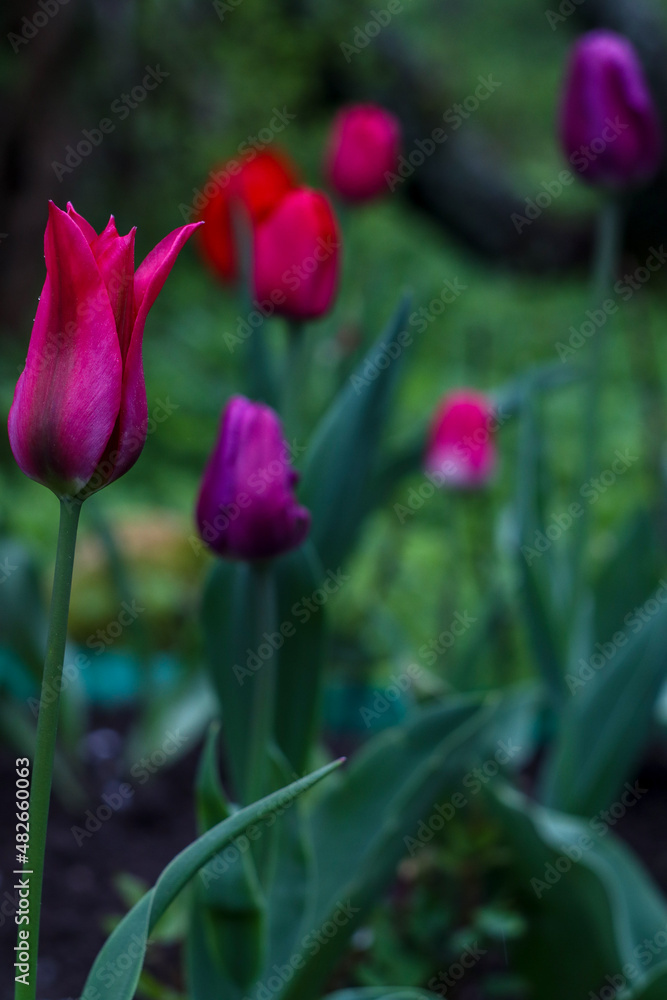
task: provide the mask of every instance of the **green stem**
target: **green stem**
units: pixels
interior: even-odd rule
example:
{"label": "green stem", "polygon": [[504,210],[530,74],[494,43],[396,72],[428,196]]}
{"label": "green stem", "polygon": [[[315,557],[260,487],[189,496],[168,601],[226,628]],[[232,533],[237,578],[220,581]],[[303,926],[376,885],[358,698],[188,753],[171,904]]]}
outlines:
{"label": "green stem", "polygon": [[271,563],[254,563],[249,566],[252,592],[255,642],[256,651],[264,644],[272,650],[252,680],[253,687],[252,706],[243,797],[244,804],[250,804],[265,795],[269,789],[270,749],[274,736],[275,687],[275,652],[267,639],[275,630],[277,616],[275,582]]}
{"label": "green stem", "polygon": [[296,319],[288,323],[287,336],[287,346],[283,376],[281,413],[286,437],[289,441],[293,437],[298,436],[301,430],[301,402],[305,380],[303,371],[305,347],[304,324]]}
{"label": "green stem", "polygon": [[28,847],[29,895],[30,938],[28,983],[16,983],[15,1000],[36,1000],[38,946],[47,826],[58,721],[60,684],[65,652],[75,546],[81,501],[60,500],[60,522],[44,670],[43,675],[29,806],[30,828],[30,839]]}
{"label": "green stem", "polygon": [[[595,474],[598,457],[601,401],[605,375],[605,365],[609,336],[606,328],[602,327],[593,334],[589,354],[590,376],[586,384],[582,429],[583,437],[583,455],[581,487]],[[613,285],[620,248],[623,211],[619,200],[610,198],[601,210],[598,222],[594,258],[592,288],[593,308],[599,310],[607,298]],[[574,613],[578,611],[583,583],[583,566],[590,530],[590,504],[583,504],[583,516],[579,519],[579,530],[574,544],[573,561]]]}

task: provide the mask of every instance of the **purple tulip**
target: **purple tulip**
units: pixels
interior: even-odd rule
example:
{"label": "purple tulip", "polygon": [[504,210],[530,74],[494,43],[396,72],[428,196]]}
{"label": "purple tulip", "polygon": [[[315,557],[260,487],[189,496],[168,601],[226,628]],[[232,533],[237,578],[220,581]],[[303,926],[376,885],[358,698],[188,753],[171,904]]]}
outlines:
{"label": "purple tulip", "polygon": [[172,232],[153,249],[134,273],[134,230],[122,237],[116,231],[113,216],[101,235],[69,205],[65,213],[50,202],[44,245],[47,274],[37,309],[24,370],[18,381],[8,421],[10,444],[17,463],[26,475],[53,490],[59,497],[85,497],[126,473],[135,463],[145,443],[147,431],[147,403],[142,361],[142,344],[145,320],[182,247],[198,224],[187,225]]}
{"label": "purple tulip", "polygon": [[567,69],[560,110],[560,132],[563,149],[573,167],[588,183],[615,188],[623,188],[650,179],[660,167],[663,146],[661,125],[636,51],[627,39],[608,30],[596,30],[584,35],[573,47]]}
{"label": "purple tulip", "polygon": [[272,558],[299,546],[307,536],[310,525],[310,513],[297,502],[293,491],[299,475],[291,468],[289,453],[278,416],[267,406],[239,396],[231,398],[223,414],[218,439],[205,470],[196,511],[197,523],[201,537],[216,553],[227,558],[252,561]]}

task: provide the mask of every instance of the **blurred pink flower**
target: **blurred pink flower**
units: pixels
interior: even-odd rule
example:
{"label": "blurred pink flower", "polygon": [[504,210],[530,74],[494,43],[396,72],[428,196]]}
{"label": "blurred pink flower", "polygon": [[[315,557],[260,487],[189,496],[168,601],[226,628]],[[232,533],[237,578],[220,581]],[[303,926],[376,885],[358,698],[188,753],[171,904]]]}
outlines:
{"label": "blurred pink flower", "polygon": [[424,464],[426,473],[440,485],[451,488],[472,489],[483,487],[487,483],[494,471],[496,463],[496,448],[493,440],[494,424],[494,409],[489,399],[483,395],[470,390],[458,390],[445,398],[436,412],[431,427],[427,445]]}

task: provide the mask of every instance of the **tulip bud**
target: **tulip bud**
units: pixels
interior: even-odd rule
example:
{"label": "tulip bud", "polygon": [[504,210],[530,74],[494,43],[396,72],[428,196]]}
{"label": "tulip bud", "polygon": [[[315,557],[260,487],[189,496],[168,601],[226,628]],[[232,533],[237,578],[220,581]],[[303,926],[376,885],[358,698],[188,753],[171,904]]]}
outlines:
{"label": "tulip bud", "polygon": [[203,540],[218,554],[227,558],[252,561],[272,558],[299,546],[307,536],[310,525],[310,513],[297,503],[293,490],[299,476],[291,467],[288,445],[284,440],[279,417],[268,406],[237,396],[230,400],[223,414],[218,440],[204,472],[196,513],[199,532]]}
{"label": "tulip bud", "polygon": [[117,234],[113,217],[100,235],[69,205],[65,213],[50,202],[45,238],[46,279],[37,309],[24,370],[18,381],[8,421],[9,439],[15,459],[25,474],[53,490],[60,497],[85,497],[112,482],[132,467],[142,450],[147,435],[148,415],[142,360],[142,343],[145,320],[181,249],[198,224],[186,225],[166,236],[150,253],[134,273],[134,229],[124,237]]}
{"label": "tulip bud", "polygon": [[236,199],[245,208],[251,225],[255,226],[269,214],[289,190],[297,185],[297,170],[285,156],[274,151],[266,150],[237,161],[229,161],[210,173],[210,178],[202,192],[205,202],[199,218],[206,223],[200,232],[198,241],[201,254],[207,264],[223,282],[233,282],[238,276],[237,249],[235,243],[232,215],[232,204]]}
{"label": "tulip bud", "polygon": [[494,422],[494,412],[491,402],[483,395],[467,390],[459,390],[446,397],[436,413],[431,428],[425,456],[425,473],[440,485],[452,488],[474,489],[484,486],[493,473],[496,462],[496,452],[493,440]]}
{"label": "tulip bud", "polygon": [[401,137],[400,126],[396,118],[381,107],[371,104],[359,104],[340,111],[334,121],[326,154],[325,171],[334,190],[343,198],[352,202],[359,202],[374,198],[387,189],[386,173],[395,173],[398,164]]}
{"label": "tulip bud", "polygon": [[562,146],[569,161],[588,183],[614,188],[623,188],[650,179],[659,168],[662,156],[662,129],[640,61],[631,42],[609,30],[594,30],[585,35],[573,46],[568,65],[560,109],[560,130]]}
{"label": "tulip bud", "polygon": [[330,307],[336,291],[339,273],[340,239],[337,223],[329,201],[321,192],[302,187],[288,193],[274,210],[256,229],[254,248],[254,289],[257,302],[269,300],[274,303],[276,312],[295,320],[312,319],[322,316]]}

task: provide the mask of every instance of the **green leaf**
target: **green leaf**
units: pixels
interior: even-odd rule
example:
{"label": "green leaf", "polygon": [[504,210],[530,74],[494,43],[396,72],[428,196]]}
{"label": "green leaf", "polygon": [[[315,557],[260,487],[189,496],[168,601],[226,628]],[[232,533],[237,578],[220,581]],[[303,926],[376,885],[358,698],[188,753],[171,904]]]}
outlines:
{"label": "green leaf", "polygon": [[[347,383],[340,391],[315,432],[306,460],[300,492],[301,499],[313,515],[312,537],[324,566],[332,569],[341,565],[354,543],[361,523],[376,495],[374,483],[379,461],[380,445],[396,390],[410,351],[409,345],[401,345],[397,337],[405,329],[410,309],[410,299],[406,296],[402,300],[384,332]],[[386,351],[390,344],[399,353],[394,361]],[[388,365],[381,367],[376,363],[387,359]]]}
{"label": "green leaf", "polygon": [[164,870],[155,885],[125,917],[101,949],[86,981],[81,1000],[132,1000],[138,983],[146,952],[149,936],[156,923],[194,875],[217,853],[252,826],[279,810],[283,810],[289,802],[306,791],[340,765],[341,761],[337,761],[242,809],[200,837],[176,856]]}
{"label": "green leaf", "polygon": [[518,902],[526,917],[527,933],[513,948],[519,969],[529,978],[535,996],[547,1000],[595,995],[613,979],[622,988],[624,980],[631,988],[623,1000],[658,1000],[667,986],[667,953],[662,946],[651,952],[646,946],[667,928],[667,910],[657,888],[629,850],[617,840],[612,832],[588,822],[535,805],[510,788],[501,787],[491,796],[511,846]]}
{"label": "green leaf", "polygon": [[[193,1000],[206,1000],[212,990],[218,995],[231,996],[247,990],[261,970],[266,943],[266,908],[250,851],[234,850],[231,859],[220,853],[201,870],[200,877],[195,883],[191,906],[187,951],[189,995]],[[196,781],[196,794],[199,832],[203,833],[234,814],[234,808],[226,799],[220,780],[217,760],[219,725],[211,727],[202,755]]]}
{"label": "green leaf", "polygon": [[[312,896],[294,945],[274,960],[283,965],[300,953],[304,963],[285,987],[283,998],[293,999],[317,996],[356,927],[395,875],[396,866],[419,835],[419,823],[429,818],[444,796],[463,791],[468,800],[482,788],[483,781],[474,789],[463,781],[476,765],[493,759],[501,739],[520,748],[512,762],[515,767],[531,752],[535,705],[533,693],[520,692],[499,700],[475,698],[453,699],[447,704],[419,711],[408,724],[385,731],[368,742],[341,777],[316,803],[311,815],[315,874],[311,882]],[[336,935],[327,939],[316,936],[331,920],[338,929]]]}
{"label": "green leaf", "polygon": [[656,612],[644,622],[636,615],[635,624],[622,632],[627,644],[619,645],[609,641],[594,651],[599,668],[579,663],[568,677],[571,694],[563,716],[557,739],[546,765],[542,796],[546,805],[564,811],[591,815],[613,803],[624,782],[636,768],[650,732],[657,698],[666,676],[665,648],[667,644],[667,606],[655,600]]}
{"label": "green leaf", "polygon": [[556,592],[569,593],[569,583],[559,579],[559,569],[552,546],[541,552],[536,547],[537,533],[544,530],[544,463],[545,445],[539,420],[538,405],[533,392],[526,390],[521,409],[521,416],[517,484],[517,564],[527,629],[537,663],[554,705],[558,705],[564,697],[564,684],[563,679],[565,658],[564,623],[555,598]]}
{"label": "green leaf", "polygon": [[436,1000],[442,996],[419,988],[393,986],[379,987],[358,987],[340,990],[327,995],[325,1000]]}
{"label": "green leaf", "polygon": [[308,543],[299,549],[281,558],[276,564],[278,619],[282,626],[292,627],[278,653],[278,665],[276,677],[275,734],[277,744],[295,773],[300,774],[307,770],[309,756],[315,743],[321,695],[321,685],[324,662],[327,612],[324,604],[314,602],[313,596],[326,580],[314,546]]}

